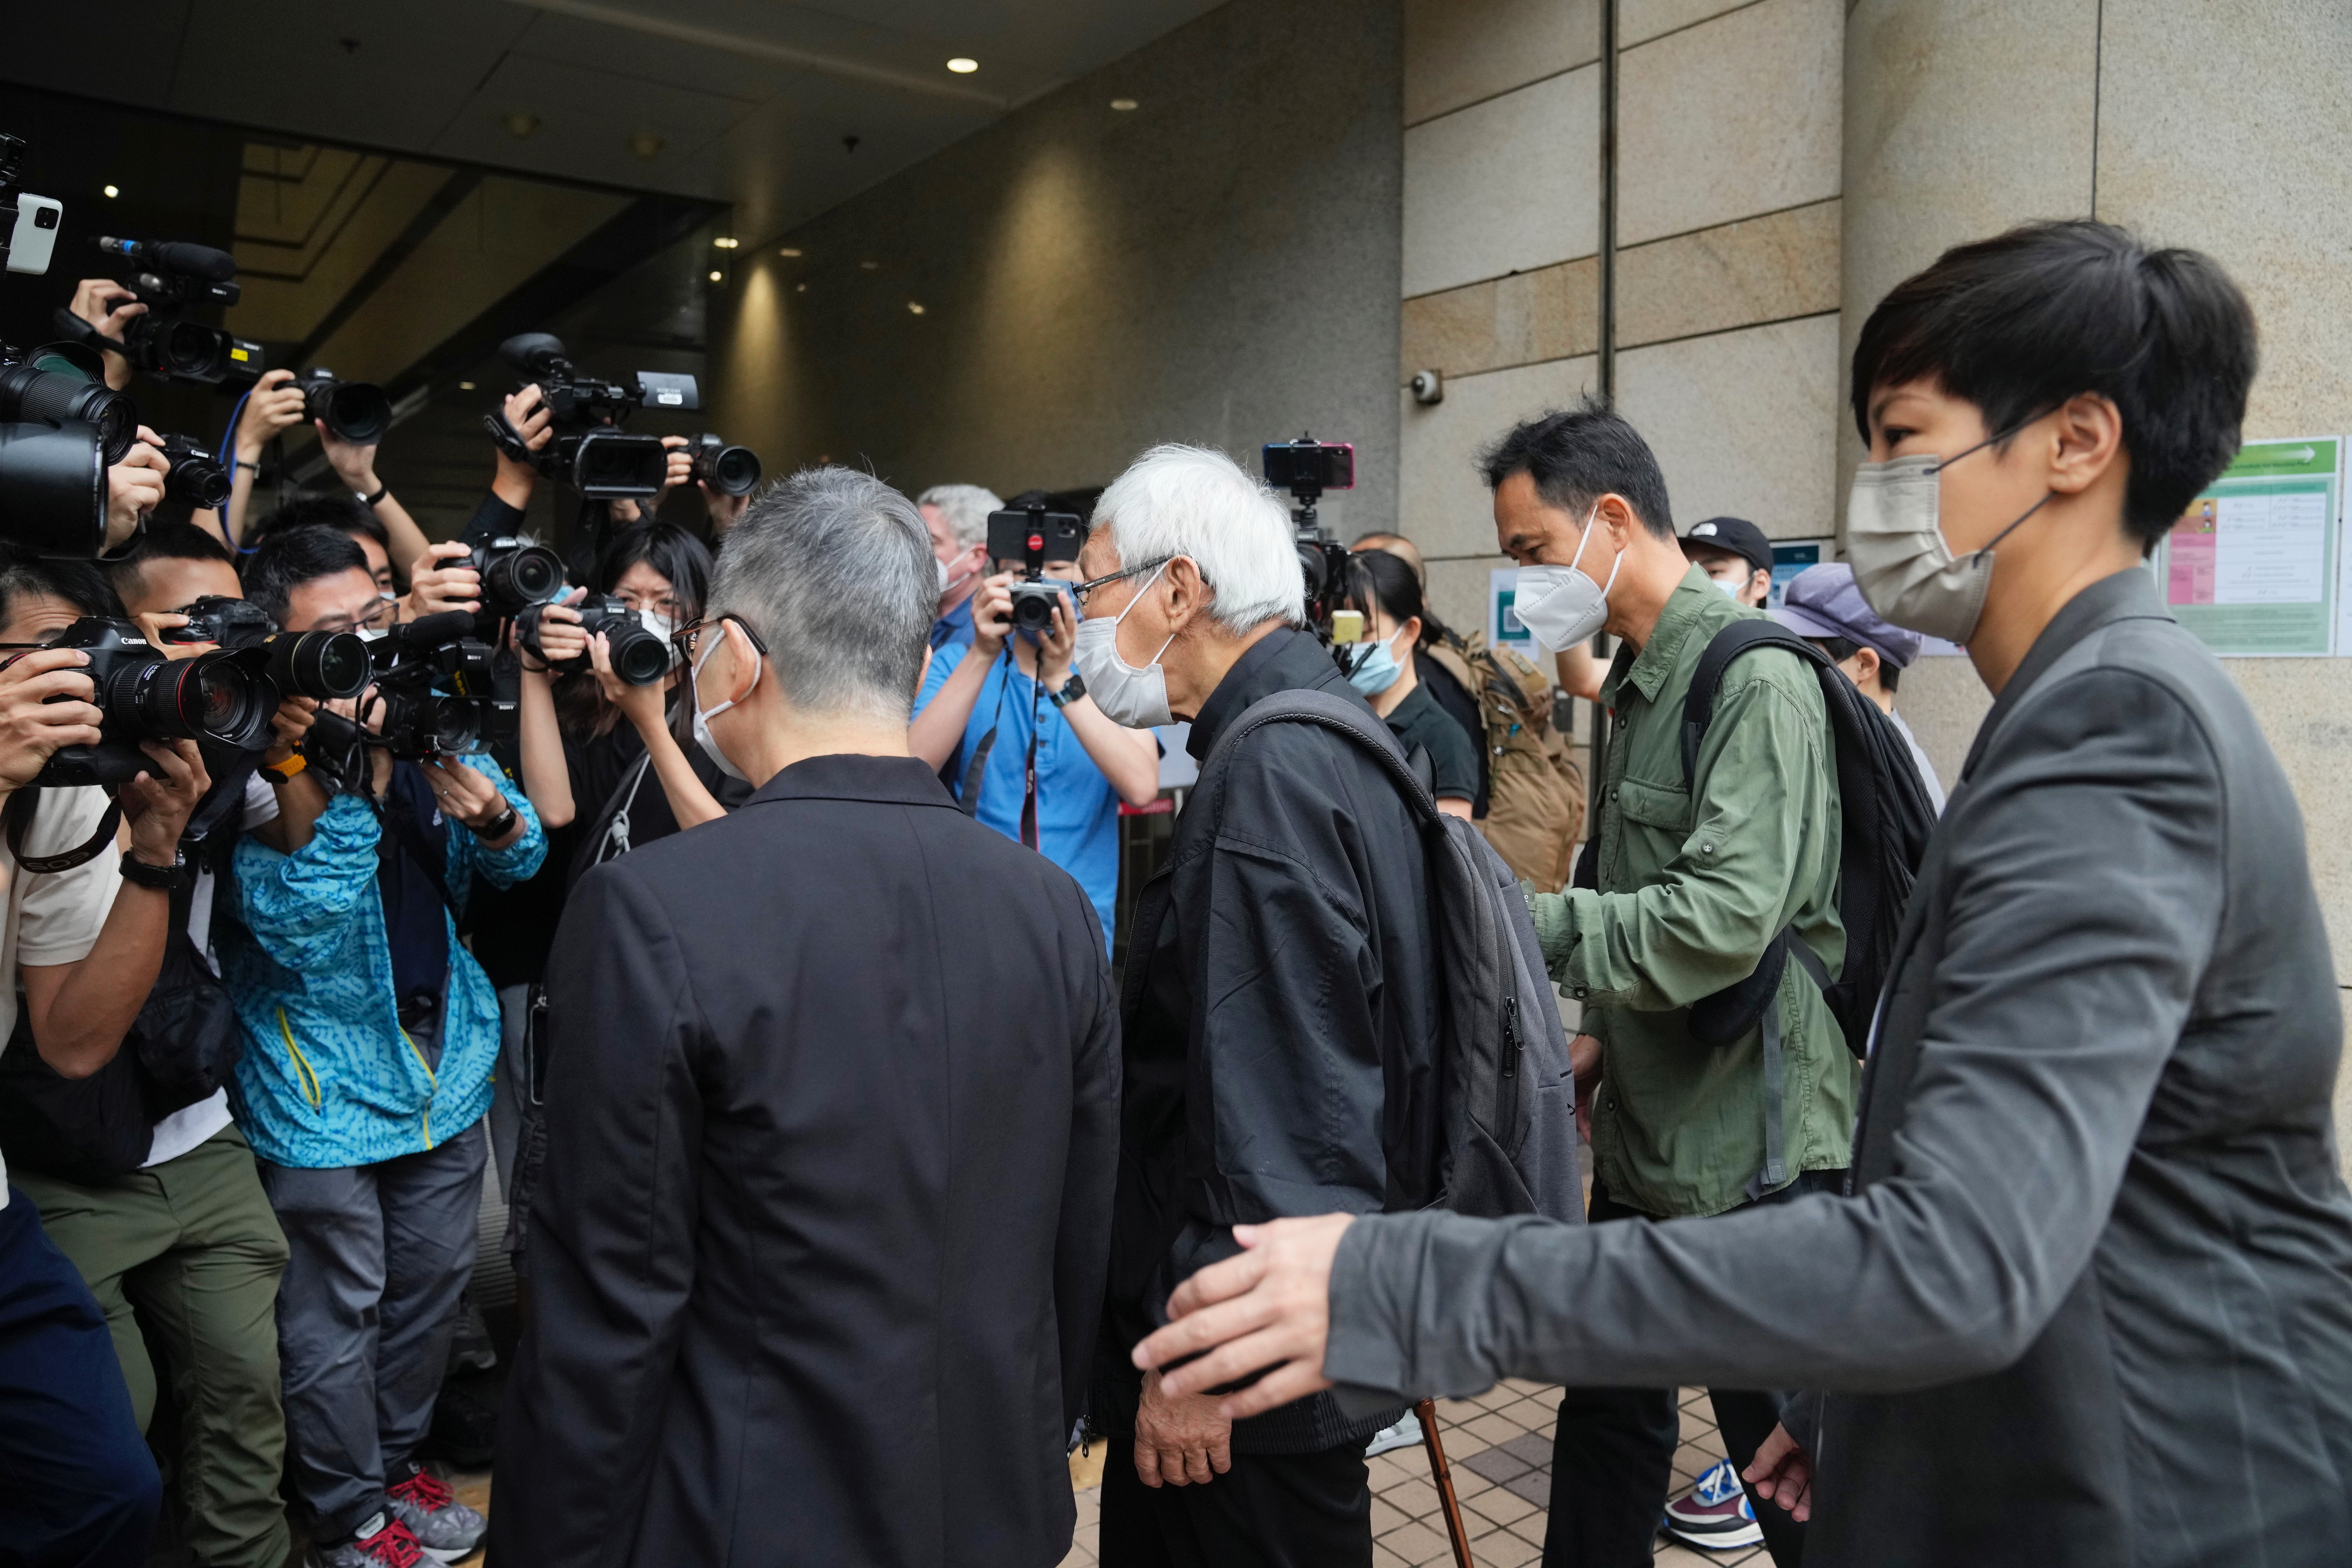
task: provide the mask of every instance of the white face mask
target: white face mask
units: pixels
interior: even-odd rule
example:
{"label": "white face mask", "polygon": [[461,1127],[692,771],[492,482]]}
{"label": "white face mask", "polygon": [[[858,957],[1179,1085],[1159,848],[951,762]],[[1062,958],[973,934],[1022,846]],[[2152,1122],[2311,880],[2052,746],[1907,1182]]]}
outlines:
{"label": "white face mask", "polygon": [[1948,459],[1926,454],[1858,465],[1849,500],[1847,553],[1858,589],[1874,612],[1898,626],[1958,643],[1968,643],[1976,630],[1992,575],[1993,548],[2051,499],[2048,493],[1981,548],[1965,556],[1955,557],[1939,528],[1940,469],[2001,437],[1994,437]]}
{"label": "white face mask", "polygon": [[1167,568],[1163,562],[1116,618],[1084,618],[1076,627],[1073,661],[1097,707],[1115,722],[1131,729],[1151,728],[1174,722],[1166,689],[1165,671],[1158,661],[1174,637],[1172,633],[1147,667],[1138,668],[1127,663],[1117,648],[1117,628]]}
{"label": "white face mask", "polygon": [[1622,552],[1617,552],[1607,583],[1600,584],[1578,568],[1582,553],[1594,534],[1598,503],[1586,519],[1578,549],[1568,566],[1524,565],[1517,569],[1513,612],[1538,643],[1550,652],[1563,651],[1589,639],[1603,626],[1608,616],[1607,595],[1621,567]]}
{"label": "white face mask", "polygon": [[[709,719],[736,706],[736,700],[730,699],[707,710],[699,707],[698,690],[691,694],[697,705],[693,721],[693,732],[698,744],[728,776],[747,783],[751,782],[718,744],[709,727]],[[700,671],[725,637],[725,621],[713,623],[710,629],[719,634],[719,638],[709,643],[693,667],[692,677],[698,680]],[[757,684],[761,670],[760,654],[753,646],[754,672],[753,686]]]}
{"label": "white face mask", "polygon": [[1711,581],[1726,597],[1738,602],[1740,595],[1746,586],[1745,581],[1737,579],[1729,580],[1709,577]]}

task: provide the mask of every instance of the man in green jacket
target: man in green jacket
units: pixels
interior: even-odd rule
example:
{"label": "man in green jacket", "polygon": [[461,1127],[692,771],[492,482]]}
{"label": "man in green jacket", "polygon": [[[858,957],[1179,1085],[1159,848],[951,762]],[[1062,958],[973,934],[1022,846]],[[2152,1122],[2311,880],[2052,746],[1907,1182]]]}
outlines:
{"label": "man in green jacket", "polygon": [[[1539,642],[1558,650],[1607,630],[1622,642],[1601,694],[1614,718],[1594,797],[1598,883],[1529,899],[1550,974],[1585,1010],[1573,1053],[1594,1156],[1590,1219],[1698,1217],[1843,1184],[1861,1074],[1814,981],[1791,962],[1776,994],[1778,1048],[1769,1052],[1761,1022],[1727,1046],[1707,1047],[1690,1033],[1690,1005],[1749,976],[1772,939],[1788,928],[1834,973],[1845,942],[1836,907],[1841,826],[1832,744],[1815,672],[1785,650],[1755,649],[1727,665],[1688,787],[1680,757],[1684,699],[1704,649],[1723,626],[1759,614],[1728,599],[1681,552],[1656,460],[1637,431],[1600,405],[1522,423],[1483,455],[1501,548],[1520,563],[1516,611]],[[1570,1389],[1557,1424],[1547,1564],[1648,1564],[1680,1429],[1674,1394],[1666,1389]],[[1757,1392],[1711,1391],[1730,1464],[1667,1513],[1677,1536],[1718,1548],[1756,1542],[1760,1530],[1736,1476],[1778,1420],[1772,1397]],[[1802,1527],[1774,1509],[1760,1527],[1782,1568],[1798,1561]]]}

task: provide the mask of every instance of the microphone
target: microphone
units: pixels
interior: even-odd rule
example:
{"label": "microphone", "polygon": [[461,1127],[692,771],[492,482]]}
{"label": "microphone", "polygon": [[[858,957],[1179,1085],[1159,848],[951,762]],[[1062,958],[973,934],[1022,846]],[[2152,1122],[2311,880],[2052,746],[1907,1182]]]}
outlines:
{"label": "microphone", "polygon": [[120,255],[142,266],[215,282],[230,282],[236,278],[237,268],[234,257],[222,250],[184,241],[147,242],[102,236],[96,241],[100,251]]}
{"label": "microphone", "polygon": [[415,621],[396,624],[388,632],[386,640],[394,647],[404,649],[436,648],[453,641],[472,637],[477,619],[470,612],[453,610],[425,616]]}

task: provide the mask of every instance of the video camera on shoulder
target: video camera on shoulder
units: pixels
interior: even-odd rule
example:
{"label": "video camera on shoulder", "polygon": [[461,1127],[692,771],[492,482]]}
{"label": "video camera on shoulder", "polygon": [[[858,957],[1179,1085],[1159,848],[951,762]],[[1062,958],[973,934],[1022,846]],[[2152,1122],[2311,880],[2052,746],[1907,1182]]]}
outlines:
{"label": "video camera on shoulder", "polygon": [[227,252],[184,241],[152,242],[102,236],[96,241],[100,251],[131,262],[131,275],[121,281],[148,310],[131,322],[118,343],[60,307],[58,325],[80,342],[122,353],[135,370],[164,379],[234,387],[250,386],[265,368],[261,346],[193,318],[192,311],[236,304],[240,294],[235,258]]}
{"label": "video camera on shoulder", "polygon": [[[607,637],[612,670],[629,685],[646,686],[663,679],[673,667],[676,653],[670,642],[646,626],[640,614],[610,595],[590,595],[574,606],[583,633],[592,637],[601,633]],[[517,617],[517,639],[522,649],[543,663],[550,663],[540,638],[545,604],[530,605]],[[583,656],[566,662],[574,667],[585,667]]]}
{"label": "video camera on shoulder", "polygon": [[279,701],[278,689],[268,673],[272,656],[258,647],[220,648],[183,660],[169,659],[134,623],[87,616],[71,624],[44,647],[81,649],[90,659],[81,671],[90,679],[101,715],[100,743],[60,747],[32,782],[38,786],[120,785],[154,766],[139,746],[145,740],[193,739],[219,748],[258,754],[271,744],[270,719]]}
{"label": "video camera on shoulder", "polygon": [[1354,450],[1351,443],[1318,443],[1304,433],[1296,442],[1267,444],[1262,449],[1262,471],[1268,486],[1290,492],[1297,548],[1305,581],[1307,621],[1326,641],[1330,640],[1331,618],[1342,589],[1348,550],[1318,520],[1318,503],[1323,491],[1354,488]]}
{"label": "video camera on shoulder", "polygon": [[1055,605],[1066,597],[1066,589],[1043,580],[1045,564],[1076,562],[1086,536],[1085,521],[1074,513],[1052,511],[1041,501],[992,512],[988,519],[990,558],[997,563],[1022,562],[1023,579],[1012,585],[1011,624],[1013,629],[1044,635],[1052,629]]}
{"label": "video camera on shoulder", "polygon": [[263,668],[281,692],[325,700],[355,698],[366,686],[373,670],[367,640],[353,633],[320,631],[292,633],[280,631],[264,610],[247,600],[207,595],[186,605],[187,625],[161,630],[159,640],[174,645],[210,643],[227,649],[260,649],[267,657]]}
{"label": "video camera on shoulder", "polygon": [[510,459],[531,464],[541,476],[570,485],[587,500],[648,499],[661,492],[667,475],[667,451],[656,436],[626,433],[619,427],[640,407],[688,412],[699,408],[697,381],[689,374],[638,371],[630,386],[583,376],[570,361],[560,340],[548,333],[524,333],[502,342],[499,352],[525,384],[537,384],[550,413],[553,437],[541,451],[531,453],[500,410],[486,416],[485,422],[493,438]]}

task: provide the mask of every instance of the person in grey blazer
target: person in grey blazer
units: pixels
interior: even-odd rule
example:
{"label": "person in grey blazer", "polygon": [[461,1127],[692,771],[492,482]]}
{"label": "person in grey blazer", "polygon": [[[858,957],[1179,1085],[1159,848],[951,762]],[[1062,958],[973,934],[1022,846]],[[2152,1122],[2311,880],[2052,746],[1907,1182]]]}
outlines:
{"label": "person in grey blazer", "polygon": [[2209,651],[2171,620],[2143,557],[2234,453],[2255,356],[2252,318],[2237,288],[2201,254],[2146,248],[2108,225],[2035,225],[1949,252],[1883,300],[1858,339],[1853,413],[1871,447],[1850,506],[1848,553],[1872,607],[1899,625],[1960,641],[1996,697],[1920,868],[1872,1042],[1850,1191],[1706,1219],[1584,1227],[1426,1214],[1286,1220],[1237,1234],[1251,1250],[1197,1274],[1174,1292],[1171,1324],[1136,1351],[1149,1366],[1217,1349],[1161,1376],[1179,1394],[1265,1372],[1225,1404],[1236,1417],[1334,1384],[1349,1401],[1471,1394],[1511,1373],[1584,1384],[1680,1383],[1806,1389],[1747,1473],[1756,1493],[1811,1519],[1808,1564],[2321,1564],[2352,1552],[2352,1214],[2330,1125],[2343,1021],[2294,797],[2241,694]]}

